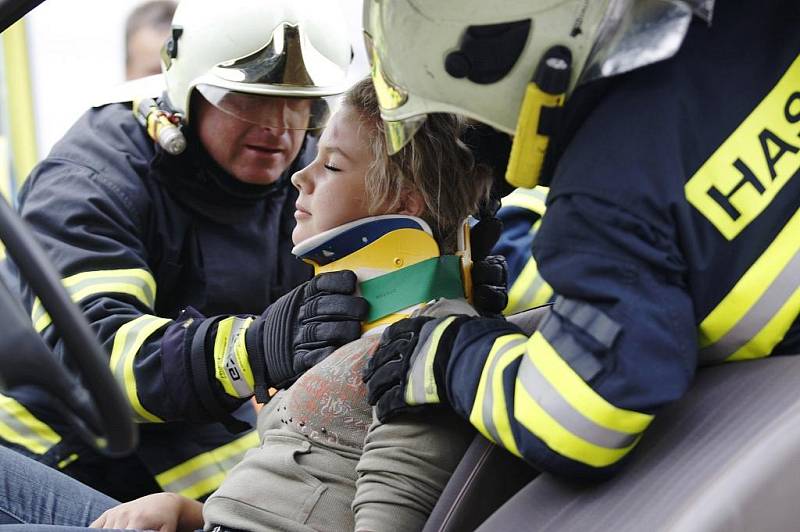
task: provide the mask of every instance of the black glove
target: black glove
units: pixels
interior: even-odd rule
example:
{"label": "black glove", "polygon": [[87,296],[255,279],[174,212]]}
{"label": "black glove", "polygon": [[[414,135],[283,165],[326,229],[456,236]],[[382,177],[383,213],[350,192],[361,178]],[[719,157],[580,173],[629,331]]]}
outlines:
{"label": "black glove", "polygon": [[498,255],[488,255],[499,238],[502,228],[502,222],[493,216],[489,216],[480,220],[470,231],[470,245],[473,263],[471,273],[473,289],[473,303],[477,311],[486,317],[500,317],[508,302],[507,273],[507,266],[505,257]]}
{"label": "black glove", "polygon": [[471,273],[473,288],[473,305],[480,314],[486,317],[502,317],[502,313],[508,304],[507,271],[507,265],[505,257],[501,255],[490,255],[479,261],[473,262]]}
{"label": "black glove", "polygon": [[[469,317],[462,315],[436,319],[424,316],[401,320],[393,324],[384,331],[379,346],[363,371],[363,379],[367,386],[367,399],[370,404],[376,406],[377,417],[382,422],[400,413],[421,407],[448,403],[446,391],[446,371],[453,343],[459,328]],[[442,331],[437,344],[428,346],[425,341],[438,330]],[[432,378],[434,382],[427,382],[425,378]],[[425,346],[424,352],[418,348]]]}
{"label": "black glove", "polygon": [[357,279],[353,271],[343,270],[318,275],[284,295],[269,307],[259,319],[248,328],[246,341],[255,383],[255,394],[258,402],[266,402],[268,398],[267,389],[271,387],[280,388],[286,387],[308,369],[340,347],[361,336],[361,323],[366,317],[369,305],[365,299],[353,295],[357,286]]}

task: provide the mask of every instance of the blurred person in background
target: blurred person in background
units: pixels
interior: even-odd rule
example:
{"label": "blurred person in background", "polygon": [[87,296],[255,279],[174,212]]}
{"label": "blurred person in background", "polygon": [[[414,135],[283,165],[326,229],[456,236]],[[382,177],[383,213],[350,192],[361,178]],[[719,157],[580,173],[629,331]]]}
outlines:
{"label": "blurred person in background", "polygon": [[177,3],[171,0],[152,0],[139,5],[127,16],[125,27],[125,53],[126,79],[130,80],[161,73],[160,51],[170,34],[171,22]]}

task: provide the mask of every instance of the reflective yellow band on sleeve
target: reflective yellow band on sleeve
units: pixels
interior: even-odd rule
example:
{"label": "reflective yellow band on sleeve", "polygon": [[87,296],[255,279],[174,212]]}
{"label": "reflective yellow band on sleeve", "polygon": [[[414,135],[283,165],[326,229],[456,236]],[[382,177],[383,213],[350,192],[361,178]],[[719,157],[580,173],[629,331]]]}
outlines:
{"label": "reflective yellow band on sleeve", "polygon": [[216,378],[220,383],[227,394],[239,398],[245,398],[253,395],[254,385],[253,375],[250,366],[245,344],[245,333],[248,326],[255,320],[248,318],[228,317],[218,323],[214,349],[215,373]]}
{"label": "reflective yellow band on sleeve", "polygon": [[553,289],[543,278],[539,273],[535,259],[531,256],[522,271],[509,290],[507,307],[504,311],[504,315],[508,315],[527,310],[547,303],[552,297],[553,293]]}
{"label": "reflective yellow band on sleeve", "polygon": [[56,464],[57,469],[62,470],[78,460],[80,455],[73,453],[68,456]]}
{"label": "reflective yellow band on sleeve", "polygon": [[35,454],[42,455],[61,440],[60,436],[46,424],[39,420],[24,406],[13,398],[0,394],[0,438],[8,442],[21,446]]}
{"label": "reflective yellow band on sleeve", "polygon": [[114,376],[122,388],[134,412],[136,422],[164,422],[160,418],[146,410],[143,406],[138,396],[134,365],[135,359],[143,345],[151,335],[170,322],[170,320],[150,315],[143,315],[121,326],[117,331],[115,335],[110,361],[110,367]]}
{"label": "reflective yellow band on sleeve", "polygon": [[608,466],[619,460],[633,448],[654,416],[619,408],[608,402],[576,374],[540,333],[536,332],[528,341],[526,355],[521,364],[515,389],[514,413],[517,420],[529,431],[541,440],[552,450],[564,456],[594,467]]}
{"label": "reflective yellow band on sleeve", "polygon": [[438,323],[428,337],[423,345],[413,353],[411,363],[411,369],[408,374],[405,396],[405,402],[410,405],[435,404],[439,403],[440,399],[433,371],[433,365],[441,336],[449,325],[455,320],[455,316],[450,316]]}
{"label": "reflective yellow band on sleeve", "polygon": [[758,358],[770,355],[775,346],[781,341],[800,312],[800,220],[800,210],[798,210],[763,253],[722,300],[699,324],[700,361],[705,364],[727,360],[736,360]]}
{"label": "reflective yellow band on sleeve", "polygon": [[260,440],[258,434],[253,431],[227,444],[196,456],[185,462],[159,474],[155,478],[164,491],[176,493],[191,498],[196,499],[206,495],[217,489],[229,470],[241,461],[247,451],[257,446]]}
{"label": "reflective yellow band on sleeve", "polygon": [[506,402],[503,375],[506,368],[524,354],[527,337],[518,333],[500,337],[495,341],[485,364],[478,386],[469,420],[486,438],[501,445],[517,456],[521,456],[511,428],[508,406]]}
{"label": "reflective yellow band on sleeve", "polygon": [[543,217],[546,210],[546,199],[549,189],[548,187],[541,186],[537,186],[533,189],[517,188],[505,197],[501,199],[501,207],[519,207],[536,213]]}
{"label": "reflective yellow band on sleeve", "polygon": [[[72,300],[77,303],[89,297],[107,293],[126,294],[134,297],[150,310],[154,309],[156,294],[156,283],[151,273],[144,269],[120,269],[99,271],[83,272],[66,278],[62,281]],[[51,319],[37,296],[34,302],[31,314],[32,321],[37,332],[41,332],[51,324]]]}

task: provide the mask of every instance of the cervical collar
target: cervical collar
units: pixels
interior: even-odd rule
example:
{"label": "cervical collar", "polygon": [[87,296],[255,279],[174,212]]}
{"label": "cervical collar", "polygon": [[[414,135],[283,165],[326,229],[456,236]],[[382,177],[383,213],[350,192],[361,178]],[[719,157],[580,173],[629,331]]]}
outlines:
{"label": "cervical collar", "polygon": [[355,271],[359,282],[359,294],[371,304],[364,331],[405,318],[418,305],[440,297],[454,298],[464,297],[459,256],[440,256],[439,249],[426,222],[416,217],[401,215],[383,215],[357,220],[319,234],[300,243],[292,249],[293,254],[314,266],[315,274],[346,269]]}

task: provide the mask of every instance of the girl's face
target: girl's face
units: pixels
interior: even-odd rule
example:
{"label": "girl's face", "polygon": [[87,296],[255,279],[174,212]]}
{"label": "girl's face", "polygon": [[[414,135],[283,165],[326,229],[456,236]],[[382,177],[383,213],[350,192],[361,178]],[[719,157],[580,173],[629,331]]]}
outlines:
{"label": "girl's face", "polygon": [[329,229],[370,215],[365,186],[365,177],[371,158],[368,146],[366,127],[360,127],[359,115],[345,104],[330,120],[318,143],[318,155],[312,163],[292,176],[291,181],[299,192],[294,216],[297,222],[292,237],[295,244]]}

